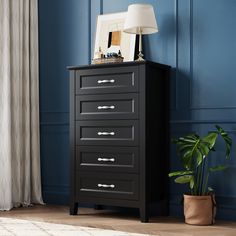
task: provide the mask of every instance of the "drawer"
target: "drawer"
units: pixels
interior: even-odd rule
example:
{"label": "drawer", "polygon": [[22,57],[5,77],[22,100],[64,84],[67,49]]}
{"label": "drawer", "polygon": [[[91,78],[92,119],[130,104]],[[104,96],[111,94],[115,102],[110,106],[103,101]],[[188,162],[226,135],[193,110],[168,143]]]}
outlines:
{"label": "drawer", "polygon": [[131,146],[138,146],[138,121],[132,120],[120,120],[116,121],[109,120],[105,121],[76,121],[76,145],[102,145],[106,146],[108,145]]}
{"label": "drawer", "polygon": [[95,95],[90,95],[76,96],[76,120],[91,119],[138,119],[138,94],[134,94],[130,93],[131,94],[117,94]]}
{"label": "drawer", "polygon": [[139,173],[139,153],[138,148],[132,147],[103,147],[105,146],[100,147],[94,146],[96,147],[84,146],[77,146],[76,151],[76,166],[78,170],[87,171],[121,172],[128,173]]}
{"label": "drawer", "polygon": [[132,174],[105,173],[97,172],[81,172],[83,171],[77,173],[77,181],[76,185],[77,189],[77,197],[83,196],[92,197],[105,198],[138,200],[139,198],[139,179],[138,175]]}
{"label": "drawer", "polygon": [[138,66],[131,66],[129,67],[121,67],[105,68],[101,68],[90,70],[80,70],[76,71],[76,94],[89,94],[110,93],[133,92],[138,92]]}

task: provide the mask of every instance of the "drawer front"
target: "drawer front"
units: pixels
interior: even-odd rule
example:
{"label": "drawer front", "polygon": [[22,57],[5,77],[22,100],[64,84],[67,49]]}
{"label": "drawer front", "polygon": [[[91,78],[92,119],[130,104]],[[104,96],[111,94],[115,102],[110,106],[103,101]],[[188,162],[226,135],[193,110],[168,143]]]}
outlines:
{"label": "drawer front", "polygon": [[134,94],[117,94],[95,95],[90,95],[76,96],[76,120],[99,119],[138,119],[138,94]]}
{"label": "drawer front", "polygon": [[99,147],[81,146],[77,146],[76,153],[76,165],[78,170],[87,171],[98,171],[111,172],[138,173],[139,169],[139,155],[138,148],[130,147]]}
{"label": "drawer front", "polygon": [[138,67],[133,66],[131,67],[122,67],[104,68],[85,70],[78,70],[76,73],[76,94],[88,94],[109,93],[132,92],[138,92]]}
{"label": "drawer front", "polygon": [[76,121],[76,144],[79,145],[105,145],[103,146],[109,145],[132,146],[138,146],[138,121],[123,120],[115,121],[107,120],[109,121]]}
{"label": "drawer front", "polygon": [[77,173],[77,197],[83,196],[96,197],[119,199],[123,199],[138,200],[139,198],[139,180],[138,175],[132,174],[105,173],[97,172],[81,172],[83,171]]}

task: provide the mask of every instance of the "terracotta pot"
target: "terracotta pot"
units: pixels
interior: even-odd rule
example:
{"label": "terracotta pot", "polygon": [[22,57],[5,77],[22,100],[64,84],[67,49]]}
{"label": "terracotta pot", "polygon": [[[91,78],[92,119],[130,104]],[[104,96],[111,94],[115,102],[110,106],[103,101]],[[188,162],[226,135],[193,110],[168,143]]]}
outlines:
{"label": "terracotta pot", "polygon": [[210,225],[214,224],[215,220],[216,208],[215,196],[213,195],[199,196],[188,195],[184,195],[184,209],[185,223],[193,225]]}

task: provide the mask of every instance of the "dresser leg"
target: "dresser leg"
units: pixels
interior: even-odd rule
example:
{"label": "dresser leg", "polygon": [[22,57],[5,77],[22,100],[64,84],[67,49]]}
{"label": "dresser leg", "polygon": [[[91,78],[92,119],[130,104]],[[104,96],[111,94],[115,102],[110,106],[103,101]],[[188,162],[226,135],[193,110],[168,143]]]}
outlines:
{"label": "dresser leg", "polygon": [[77,215],[78,209],[78,203],[74,203],[70,205],[70,215]]}
{"label": "dresser leg", "polygon": [[139,209],[140,213],[140,219],[142,223],[147,223],[149,220],[149,216],[148,211],[146,207],[142,207]]}

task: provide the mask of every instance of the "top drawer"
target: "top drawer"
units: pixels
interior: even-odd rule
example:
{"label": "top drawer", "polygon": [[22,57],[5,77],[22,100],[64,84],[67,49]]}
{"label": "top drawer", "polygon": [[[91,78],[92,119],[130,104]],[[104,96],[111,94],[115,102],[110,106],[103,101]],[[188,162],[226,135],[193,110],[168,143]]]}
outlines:
{"label": "top drawer", "polygon": [[76,94],[89,94],[110,93],[133,92],[138,92],[138,66],[132,66],[130,67],[124,67],[102,68],[96,69],[80,70],[76,71]]}

